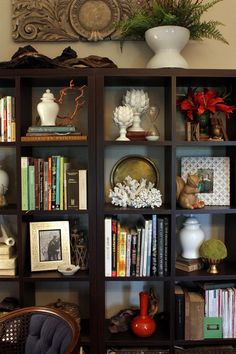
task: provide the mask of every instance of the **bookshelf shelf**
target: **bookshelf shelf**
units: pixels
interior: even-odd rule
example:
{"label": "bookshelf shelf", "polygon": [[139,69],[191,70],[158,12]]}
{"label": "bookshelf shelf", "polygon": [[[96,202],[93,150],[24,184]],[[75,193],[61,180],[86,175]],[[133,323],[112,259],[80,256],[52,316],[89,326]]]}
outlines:
{"label": "bookshelf shelf", "polygon": [[[8,296],[18,295],[21,306],[40,304],[40,294],[45,292],[48,302],[52,302],[62,293],[80,304],[83,312],[81,341],[87,354],[105,354],[109,347],[159,347],[169,350],[170,354],[175,353],[175,345],[186,347],[214,344],[211,340],[188,341],[175,339],[175,283],[230,281],[236,281],[236,240],[235,236],[236,218],[236,188],[234,183],[236,175],[236,121],[234,116],[225,122],[229,140],[225,141],[185,141],[185,122],[181,113],[176,110],[176,99],[178,94],[189,87],[230,87],[232,100],[236,103],[236,70],[168,69],[82,69],[28,69],[0,70],[0,93],[14,96],[16,100],[16,142],[0,142],[0,153],[6,154],[9,168],[14,166],[11,176],[12,195],[8,206],[0,209],[0,214],[12,219],[16,230],[18,257],[17,276],[0,276],[1,289],[6,288]],[[129,221],[132,227],[136,226],[136,221],[151,218],[154,214],[159,218],[168,218],[169,230],[166,246],[166,269],[165,275],[127,277],[105,277],[105,242],[104,217],[116,217],[123,222]],[[53,155],[67,155],[77,165],[84,165],[88,171],[88,208],[84,210],[21,210],[21,157],[46,158]],[[64,277],[56,271],[42,272],[30,272],[29,223],[33,221],[72,221],[77,218],[88,235],[89,263],[89,271],[80,271],[73,276]],[[187,156],[230,157],[230,206],[207,206],[202,209],[192,210],[182,209],[176,205],[176,175],[180,175],[180,159]],[[37,116],[36,107],[43,92],[50,87],[56,97],[62,87],[67,87],[72,78],[76,86],[86,85],[85,96],[85,104],[79,114],[77,123],[81,133],[88,138],[82,141],[22,141],[21,137],[25,136],[29,127],[36,122]],[[123,157],[138,154],[152,159],[158,167],[160,175],[160,189],[164,204],[159,208],[123,208],[112,205],[108,197],[111,171],[116,162]],[[221,272],[217,275],[210,275],[204,270],[187,273],[175,269],[175,258],[179,251],[178,238],[178,231],[185,217],[194,215],[206,229],[209,237],[223,238],[228,249],[228,259],[219,266]],[[116,141],[119,132],[112,119],[114,108],[121,104],[123,96],[128,89],[142,89],[148,92],[151,104],[160,105],[160,112],[157,123],[161,139],[155,142],[134,140],[124,142]],[[157,331],[154,336],[147,339],[136,338],[131,332],[112,334],[108,331],[109,319],[117,310],[137,304],[139,291],[154,287],[160,299],[160,312],[165,314],[165,327],[159,317],[157,321]],[[234,344],[232,339],[216,339],[217,344]],[[144,116],[141,123],[147,128]]]}

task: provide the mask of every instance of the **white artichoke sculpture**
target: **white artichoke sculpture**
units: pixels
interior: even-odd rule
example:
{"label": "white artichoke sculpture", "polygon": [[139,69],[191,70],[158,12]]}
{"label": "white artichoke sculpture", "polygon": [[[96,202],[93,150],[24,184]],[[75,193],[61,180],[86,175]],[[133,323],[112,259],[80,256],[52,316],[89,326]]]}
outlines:
{"label": "white artichoke sculpture", "polygon": [[123,104],[128,106],[132,108],[133,110],[134,115],[134,119],[133,124],[129,131],[138,132],[144,131],[140,124],[141,122],[141,115],[148,109],[149,105],[149,99],[148,94],[141,89],[142,90],[136,89],[131,89],[133,90],[128,90],[124,96],[123,97]]}
{"label": "white artichoke sculpture", "polygon": [[120,106],[116,107],[113,113],[113,121],[119,126],[120,130],[120,136],[115,140],[124,141],[131,140],[126,137],[127,129],[128,127],[132,125],[133,121],[133,111],[131,107],[127,106]]}

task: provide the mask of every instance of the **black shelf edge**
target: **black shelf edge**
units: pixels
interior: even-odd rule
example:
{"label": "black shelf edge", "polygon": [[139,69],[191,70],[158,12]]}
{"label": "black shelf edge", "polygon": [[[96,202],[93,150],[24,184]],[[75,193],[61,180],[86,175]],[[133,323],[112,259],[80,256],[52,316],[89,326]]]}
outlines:
{"label": "black shelf edge", "polygon": [[60,273],[56,271],[44,271],[40,272],[33,272],[25,273],[23,280],[24,282],[28,282],[47,281],[89,281],[89,275],[88,271],[79,271],[74,275],[69,276],[65,276]]}
{"label": "black shelf edge", "polygon": [[167,140],[162,140],[153,142],[145,140],[138,140],[122,141],[118,141],[114,140],[112,141],[108,140],[104,142],[104,146],[109,146],[118,145],[120,146],[125,145],[123,146],[132,145],[136,145],[159,146],[170,146],[172,145],[171,141]]}
{"label": "black shelf edge", "polygon": [[18,211],[17,209],[17,205],[15,204],[9,204],[3,207],[0,207],[0,215],[15,215],[13,214],[17,215]]}
{"label": "black shelf edge", "polygon": [[43,146],[41,147],[50,146],[56,146],[63,147],[62,144],[66,143],[67,147],[69,144],[70,146],[72,145],[84,147],[88,147],[88,141],[48,141],[44,140],[46,141],[41,141],[35,142],[37,141],[27,142],[21,142],[21,147],[26,147]]}
{"label": "black shelf edge", "polygon": [[183,215],[184,214],[236,214],[236,207],[234,206],[205,206],[204,208],[200,209],[186,209],[178,208],[175,210],[175,214]]}
{"label": "black shelf edge", "polygon": [[176,147],[196,147],[197,144],[198,148],[200,146],[209,146],[207,147],[214,146],[214,147],[217,146],[221,147],[228,146],[236,146],[236,141],[229,141],[231,140],[225,141],[212,141],[214,140],[209,141],[205,140],[207,141],[189,141],[191,142],[185,141],[176,141]]}
{"label": "black shelf edge", "polygon": [[124,277],[104,277],[105,281],[107,282],[125,281],[133,282],[140,281],[144,281],[167,282],[171,280],[171,277],[167,276],[154,276],[140,277],[142,276],[136,277],[130,277],[126,276]]}
{"label": "black shelf edge", "polygon": [[21,211],[21,213],[25,218],[25,216],[36,215],[56,215],[72,215],[76,213],[83,214],[87,214],[88,212],[88,210],[83,210],[77,209],[79,210],[35,210]]}
{"label": "black shelf edge", "polygon": [[171,210],[169,206],[162,205],[161,207],[157,208],[133,208],[117,207],[111,204],[106,203],[104,207],[104,213],[107,214],[138,214],[136,213],[143,214],[171,214]]}
{"label": "black shelf edge", "polygon": [[14,276],[10,276],[6,275],[5,276],[1,275],[0,278],[0,282],[8,281],[15,282],[19,282],[19,277],[18,275]]}

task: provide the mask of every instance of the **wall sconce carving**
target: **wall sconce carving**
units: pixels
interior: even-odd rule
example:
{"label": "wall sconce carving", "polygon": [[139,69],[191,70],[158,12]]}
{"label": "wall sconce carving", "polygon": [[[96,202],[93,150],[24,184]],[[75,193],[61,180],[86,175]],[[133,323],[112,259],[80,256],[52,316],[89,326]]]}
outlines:
{"label": "wall sconce carving", "polygon": [[12,0],[12,35],[14,40],[19,42],[28,41],[88,41],[111,40],[119,40],[119,33],[114,24],[121,19],[130,16],[135,5],[142,3],[147,4],[147,0],[54,0]]}

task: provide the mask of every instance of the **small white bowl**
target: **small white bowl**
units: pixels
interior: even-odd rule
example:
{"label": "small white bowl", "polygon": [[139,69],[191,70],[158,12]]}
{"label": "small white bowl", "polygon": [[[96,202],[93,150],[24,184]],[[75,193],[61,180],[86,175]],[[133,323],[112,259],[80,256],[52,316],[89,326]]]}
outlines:
{"label": "small white bowl", "polygon": [[72,264],[67,265],[59,266],[57,270],[62,274],[65,275],[72,275],[76,273],[80,268],[79,266],[76,266]]}
{"label": "small white bowl", "polygon": [[159,136],[153,136],[152,135],[144,137],[147,139],[145,140],[151,141],[155,141],[159,140]]}

